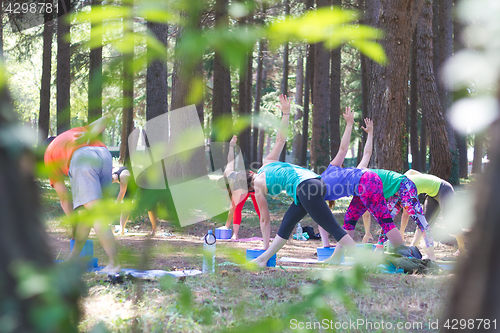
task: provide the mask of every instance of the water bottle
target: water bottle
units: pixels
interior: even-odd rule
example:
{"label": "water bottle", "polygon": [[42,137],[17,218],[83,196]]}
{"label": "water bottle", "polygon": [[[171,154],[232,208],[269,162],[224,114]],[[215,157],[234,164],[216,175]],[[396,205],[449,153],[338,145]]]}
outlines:
{"label": "water bottle", "polygon": [[203,251],[203,273],[215,273],[215,259],[216,243],[216,239],[212,232],[212,230],[208,230],[208,233],[204,236]]}
{"label": "water bottle", "polygon": [[303,230],[301,226],[300,221],[297,225],[296,230],[296,236],[297,240],[304,240],[303,235]]}

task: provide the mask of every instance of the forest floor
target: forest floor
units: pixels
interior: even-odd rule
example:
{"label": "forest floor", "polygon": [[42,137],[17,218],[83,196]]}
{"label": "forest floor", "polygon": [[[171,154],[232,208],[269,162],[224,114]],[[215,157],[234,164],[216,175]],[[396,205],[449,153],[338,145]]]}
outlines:
{"label": "forest floor", "polygon": [[[88,287],[88,294],[81,299],[82,318],[79,331],[88,332],[99,324],[114,332],[134,331],[143,332],[211,332],[232,329],[237,332],[294,331],[300,327],[308,328],[308,323],[314,331],[328,331],[334,326],[347,328],[338,331],[366,332],[392,330],[396,332],[434,332],[437,319],[441,328],[444,323],[440,316],[445,306],[454,275],[452,270],[446,270],[438,275],[411,275],[362,272],[361,284],[337,285],[320,299],[333,313],[333,321],[328,323],[317,304],[305,306],[303,312],[294,317],[293,306],[305,300],[308,286],[321,286],[338,274],[355,279],[355,269],[349,266],[330,266],[319,264],[278,263],[276,268],[253,271],[230,265],[220,265],[215,274],[176,279],[164,278],[150,279],[139,282],[126,279],[124,283],[112,284],[105,275],[87,273],[82,276]],[[207,230],[223,226],[220,222],[208,221],[180,228],[162,219],[155,237],[146,237],[151,228],[146,212],[132,216],[127,226],[128,234],[115,236],[123,268],[141,268],[171,271],[177,270],[202,269],[202,238]],[[65,224],[55,193],[46,186],[43,192],[43,205],[50,245],[56,259],[65,259],[69,253],[68,229]],[[220,264],[244,258],[245,249],[262,247],[262,241],[241,242],[217,241],[216,262]],[[276,258],[291,257],[303,259],[316,259],[316,248],[322,246],[320,240],[297,241],[289,240]],[[249,200],[244,207],[240,238],[260,237],[259,220]],[[281,219],[289,204],[289,200],[283,194],[269,200],[272,223],[272,235],[276,234]],[[457,249],[455,240],[435,238],[438,261],[448,259]],[[94,256],[98,258],[100,265],[106,265],[107,257],[92,231],[89,238],[94,240]],[[340,223],[350,200],[346,199],[337,201],[334,214]],[[357,225],[354,240],[360,244],[365,230],[361,221]],[[409,245],[416,225],[410,220],[404,239]],[[277,327],[262,321],[267,318],[284,318]],[[317,225],[307,216],[302,222],[303,226],[313,226],[317,232]],[[371,232],[376,240],[380,227],[372,220]],[[455,190],[461,191],[470,186],[470,181]]]}

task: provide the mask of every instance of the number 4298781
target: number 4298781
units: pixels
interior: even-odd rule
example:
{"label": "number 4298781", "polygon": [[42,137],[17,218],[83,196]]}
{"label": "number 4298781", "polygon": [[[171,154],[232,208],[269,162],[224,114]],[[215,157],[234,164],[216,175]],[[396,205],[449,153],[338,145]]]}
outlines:
{"label": "number 4298781", "polygon": [[49,14],[54,12],[58,14],[58,4],[57,2],[53,4],[49,2],[48,3],[44,2],[35,2],[13,3],[9,2],[4,4],[4,8],[3,9],[4,13],[11,14],[43,14],[47,13]]}
{"label": "number 4298781", "polygon": [[476,330],[479,329],[490,330],[488,329],[496,330],[497,326],[496,325],[496,320],[484,319],[447,319],[443,327],[450,330],[459,329],[461,330],[466,329],[472,329]]}

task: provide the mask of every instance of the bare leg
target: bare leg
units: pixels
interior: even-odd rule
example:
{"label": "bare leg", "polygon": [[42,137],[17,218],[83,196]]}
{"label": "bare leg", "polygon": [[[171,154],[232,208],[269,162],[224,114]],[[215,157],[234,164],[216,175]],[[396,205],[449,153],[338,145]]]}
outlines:
{"label": "bare leg", "polygon": [[413,239],[411,243],[411,246],[418,246],[423,236],[422,231],[418,228],[415,232],[414,238]]}
{"label": "bare leg", "polygon": [[148,215],[152,225],[152,230],[149,235],[151,236],[155,236],[157,225],[157,215],[155,211],[148,211]]}
{"label": "bare leg", "polygon": [[365,229],[365,234],[362,241],[364,243],[368,243],[370,239],[373,239],[370,229],[371,225],[371,215],[369,211],[367,210],[362,216]]}
{"label": "bare leg", "polygon": [[122,211],[121,215],[120,216],[120,225],[121,229],[120,234],[123,235],[124,235],[126,223],[127,223],[129,215],[129,212],[127,211]]}
{"label": "bare leg", "polygon": [[405,244],[403,239],[398,229],[396,228],[394,228],[388,232],[386,234],[393,247],[396,248],[400,246]]}
{"label": "bare leg", "polygon": [[255,259],[250,262],[252,262],[262,267],[265,267],[268,260],[275,254],[286,244],[287,240],[283,238],[282,238],[278,235],[277,234],[273,241],[270,245],[265,252]]}
{"label": "bare leg", "polygon": [[403,238],[404,240],[404,233],[408,223],[409,218],[409,214],[407,213],[406,209],[403,209],[403,211],[401,219],[401,227],[400,231],[401,235]]}
{"label": "bare leg", "polygon": [[[261,222],[260,225],[262,235],[263,239],[263,245],[266,250],[271,246],[269,244],[271,232],[271,224],[269,223],[265,224]],[[280,248],[285,244],[283,242],[283,244]],[[285,242],[286,244],[286,239]],[[278,251],[274,252],[275,253]]]}
{"label": "bare leg", "polygon": [[344,249],[346,249],[354,253],[356,250],[356,245],[351,235],[351,234],[354,235],[354,230],[348,230],[346,236],[342,237],[338,242],[335,250],[331,257],[323,261],[323,262],[337,264],[341,262],[341,258],[344,253]]}
{"label": "bare leg", "polygon": [[461,254],[465,253],[465,246],[463,234],[460,233],[453,236],[456,238],[458,246],[458,254],[463,253]]}
{"label": "bare leg", "polygon": [[[325,260],[324,262],[335,263],[340,263],[342,255],[344,255],[345,250],[342,245],[341,242],[338,242],[334,251],[334,252],[331,257]],[[346,232],[349,237],[352,241],[354,245],[355,247],[355,244],[353,240],[352,240],[354,235],[354,230],[346,230]],[[347,237],[344,237],[340,240],[343,240]]]}
{"label": "bare leg", "polygon": [[[106,253],[108,257],[109,261],[108,265],[101,271],[104,273],[117,273],[121,271],[121,268],[118,260],[115,241],[113,234],[110,228],[101,221],[94,221],[94,229],[98,238]],[[85,209],[90,209],[99,199],[90,202],[84,205]]]}
{"label": "bare leg", "polygon": [[233,224],[233,232],[232,239],[236,239],[235,240],[239,239],[239,238],[238,234],[240,226],[239,224]]}
{"label": "bare leg", "polygon": [[331,246],[329,242],[329,235],[327,231],[320,226],[318,224],[318,227],[322,242],[324,248],[325,247],[329,247]]}
{"label": "bare leg", "polygon": [[76,229],[74,233],[74,237],[75,241],[74,246],[70,254],[67,259],[68,261],[70,260],[74,260],[78,258],[84,246],[89,234],[91,227],[87,225],[84,223],[79,223],[76,227]]}
{"label": "bare leg", "polygon": [[234,213],[234,209],[230,209],[228,215],[226,222],[226,223],[225,227],[229,229],[231,226],[233,218]]}

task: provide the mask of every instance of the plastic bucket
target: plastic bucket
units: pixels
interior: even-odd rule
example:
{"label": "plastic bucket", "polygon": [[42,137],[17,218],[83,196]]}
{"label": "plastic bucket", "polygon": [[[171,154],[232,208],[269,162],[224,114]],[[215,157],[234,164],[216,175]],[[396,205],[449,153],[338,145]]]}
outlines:
{"label": "plastic bucket", "polygon": [[[335,246],[331,246],[333,247],[318,247],[317,249],[317,253],[318,261],[323,261],[331,257],[333,253],[335,250]],[[342,262],[344,262],[345,257],[342,254],[341,261]]]}
{"label": "plastic bucket", "polygon": [[[262,249],[247,249],[246,252],[246,258],[249,262],[250,261],[258,257],[266,251]],[[276,254],[274,254],[267,262],[266,266],[269,267],[275,267],[276,265]]]}
{"label": "plastic bucket", "polygon": [[232,233],[232,229],[222,228],[216,228],[215,231],[215,235],[216,239],[231,239]]}

